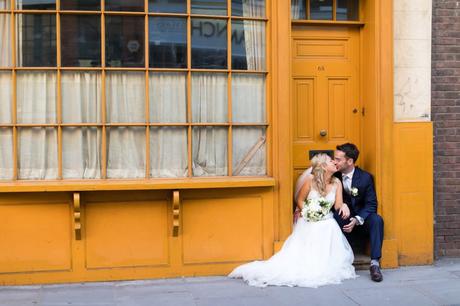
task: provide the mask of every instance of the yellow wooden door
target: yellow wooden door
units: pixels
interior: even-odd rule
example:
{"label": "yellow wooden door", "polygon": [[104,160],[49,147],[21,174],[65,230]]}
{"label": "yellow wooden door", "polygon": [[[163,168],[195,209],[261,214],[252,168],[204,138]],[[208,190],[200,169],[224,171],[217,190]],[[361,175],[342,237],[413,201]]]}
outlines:
{"label": "yellow wooden door", "polygon": [[359,28],[332,26],[325,27],[313,26],[297,26],[293,27],[291,43],[292,62],[292,77],[291,84],[292,88],[293,114],[292,118],[293,130],[293,150],[294,180],[309,164],[309,150],[333,150],[336,145],[346,142],[352,142],[360,146],[360,119],[362,110],[360,106],[359,73]]}

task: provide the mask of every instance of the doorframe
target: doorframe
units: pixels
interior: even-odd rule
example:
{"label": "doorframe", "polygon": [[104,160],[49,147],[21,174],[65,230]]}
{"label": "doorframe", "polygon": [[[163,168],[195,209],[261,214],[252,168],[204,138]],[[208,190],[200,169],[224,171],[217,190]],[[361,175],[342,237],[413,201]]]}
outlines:
{"label": "doorframe", "polygon": [[[393,5],[392,1],[377,0],[373,1],[362,0],[360,9],[363,16],[364,25],[361,30],[361,83],[365,80],[376,80],[371,84],[361,84],[362,92],[362,99],[361,103],[365,109],[365,114],[361,126],[363,168],[374,174],[379,203],[379,212],[385,220],[385,230],[382,265],[386,267],[398,267],[398,259],[396,238],[395,209],[393,202],[393,86]],[[273,20],[272,53],[273,80],[272,92],[273,102],[273,156],[278,158],[273,159],[273,174],[277,181],[277,187],[275,191],[276,204],[274,220],[275,236],[275,252],[292,231],[292,198],[293,194],[292,145],[292,132],[291,121],[293,108],[291,94],[291,70],[290,66],[291,50],[291,34],[290,1],[276,0],[273,4]]]}

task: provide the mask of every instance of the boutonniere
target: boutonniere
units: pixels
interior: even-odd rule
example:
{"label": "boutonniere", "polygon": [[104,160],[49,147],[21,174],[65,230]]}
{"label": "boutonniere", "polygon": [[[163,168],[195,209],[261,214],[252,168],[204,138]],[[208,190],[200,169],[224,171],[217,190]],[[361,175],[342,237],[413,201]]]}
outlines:
{"label": "boutonniere", "polygon": [[352,187],[350,191],[351,191],[351,195],[355,197],[358,195],[358,188],[354,187]]}

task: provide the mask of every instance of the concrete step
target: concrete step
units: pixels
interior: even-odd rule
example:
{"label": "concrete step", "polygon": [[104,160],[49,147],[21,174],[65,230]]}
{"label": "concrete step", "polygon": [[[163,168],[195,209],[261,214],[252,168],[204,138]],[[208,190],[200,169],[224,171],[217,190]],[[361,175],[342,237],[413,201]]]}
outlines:
{"label": "concrete step", "polygon": [[355,256],[353,264],[356,270],[369,270],[370,258],[368,255],[360,253],[355,253]]}

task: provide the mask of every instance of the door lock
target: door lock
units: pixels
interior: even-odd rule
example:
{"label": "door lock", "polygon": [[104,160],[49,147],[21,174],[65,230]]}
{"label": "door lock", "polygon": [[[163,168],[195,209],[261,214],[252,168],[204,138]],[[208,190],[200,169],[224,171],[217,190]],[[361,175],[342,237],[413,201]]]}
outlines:
{"label": "door lock", "polygon": [[320,134],[321,137],[325,137],[327,134],[327,130],[321,130],[319,134]]}

